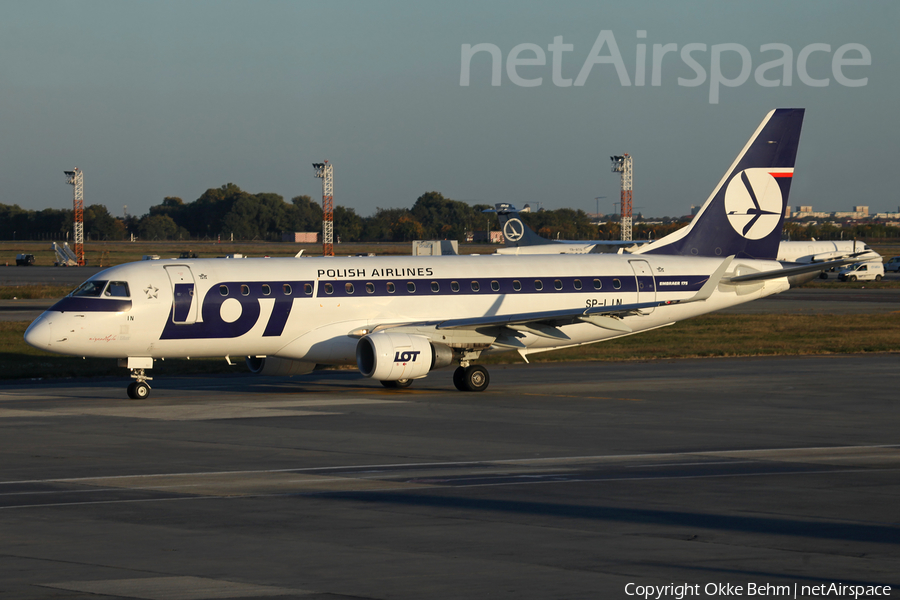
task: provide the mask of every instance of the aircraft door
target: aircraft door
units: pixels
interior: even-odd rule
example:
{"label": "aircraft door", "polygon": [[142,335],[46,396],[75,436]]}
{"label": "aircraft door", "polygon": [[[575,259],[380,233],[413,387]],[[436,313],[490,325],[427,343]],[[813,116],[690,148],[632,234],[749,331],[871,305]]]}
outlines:
{"label": "aircraft door", "polygon": [[183,265],[166,265],[165,269],[172,285],[173,295],[172,321],[177,324],[191,324],[196,322],[199,302],[195,293],[195,282],[190,267]]}
{"label": "aircraft door", "polygon": [[[629,262],[635,274],[637,286],[637,296],[636,303],[656,301],[656,289],[655,278],[649,264],[646,260],[630,260]],[[653,309],[643,309],[644,313],[652,312]]]}

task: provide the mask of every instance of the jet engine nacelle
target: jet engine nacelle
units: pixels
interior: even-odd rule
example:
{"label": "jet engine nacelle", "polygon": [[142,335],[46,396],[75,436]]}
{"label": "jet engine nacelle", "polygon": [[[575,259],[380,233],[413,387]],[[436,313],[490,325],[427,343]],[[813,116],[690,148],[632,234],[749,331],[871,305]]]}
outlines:
{"label": "jet engine nacelle", "polygon": [[364,376],[383,381],[392,381],[425,377],[430,370],[447,366],[453,362],[453,350],[447,346],[440,344],[432,344],[427,337],[413,334],[380,332],[362,337],[357,344],[356,352],[358,368]]}
{"label": "jet engine nacelle", "polygon": [[315,363],[286,358],[271,356],[260,357],[256,356],[252,357],[248,356],[246,359],[246,364],[249,370],[254,374],[270,376],[290,376],[307,374],[313,371],[316,365]]}

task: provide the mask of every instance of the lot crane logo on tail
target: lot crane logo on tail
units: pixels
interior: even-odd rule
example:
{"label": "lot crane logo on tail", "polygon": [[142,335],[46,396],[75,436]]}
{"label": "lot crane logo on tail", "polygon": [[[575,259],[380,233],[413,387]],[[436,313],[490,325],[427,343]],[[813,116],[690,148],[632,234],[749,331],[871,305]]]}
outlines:
{"label": "lot crane logo on tail", "polygon": [[[727,187],[724,200],[725,211],[729,222],[736,232],[745,238],[755,240],[763,239],[778,227],[784,206],[782,193],[777,181],[769,169],[751,168],[743,171],[737,176],[731,179]],[[779,176],[784,176],[783,172],[775,174]]]}

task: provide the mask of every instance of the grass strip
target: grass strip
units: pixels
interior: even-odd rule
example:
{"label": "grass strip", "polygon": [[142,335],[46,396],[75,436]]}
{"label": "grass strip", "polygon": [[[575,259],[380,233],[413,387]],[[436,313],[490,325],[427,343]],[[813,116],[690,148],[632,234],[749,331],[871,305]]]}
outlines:
{"label": "grass strip", "polygon": [[[546,362],[584,360],[607,361],[670,359],[678,358],[867,353],[900,351],[900,311],[894,313],[870,315],[709,315],[681,322],[669,327],[590,345],[530,355],[530,362]],[[62,378],[71,377],[126,376],[127,370],[117,367],[116,360],[59,356],[35,349],[24,343],[23,334],[30,322],[0,322],[0,379]],[[153,375],[161,376],[246,372],[243,362],[235,357],[236,366],[228,366],[224,359],[171,359],[156,362]],[[484,357],[483,364],[521,363],[521,358],[514,352]]]}

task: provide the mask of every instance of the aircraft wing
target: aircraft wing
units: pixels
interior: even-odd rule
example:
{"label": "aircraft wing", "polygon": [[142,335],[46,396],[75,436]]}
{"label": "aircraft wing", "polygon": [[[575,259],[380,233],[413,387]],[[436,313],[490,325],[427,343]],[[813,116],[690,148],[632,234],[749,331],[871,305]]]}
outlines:
{"label": "aircraft wing", "polygon": [[437,329],[474,329],[482,327],[537,324],[541,323],[554,326],[585,320],[581,318],[596,315],[620,317],[632,314],[637,314],[640,310],[669,304],[673,302],[655,302],[638,303],[608,306],[604,307],[600,306],[583,309],[565,309],[554,311],[546,311],[457,319],[451,319],[437,323]]}
{"label": "aircraft wing", "polygon": [[632,329],[620,321],[622,317],[637,314],[646,309],[707,300],[717,286],[735,257],[731,256],[726,258],[693,297],[682,300],[666,301],[657,301],[585,308],[577,308],[501,315],[445,320],[436,324],[437,330],[456,329],[474,329],[493,326],[499,326],[528,331],[539,335],[544,334],[548,337],[557,337],[559,332],[549,331],[544,328],[580,322],[586,322],[602,328],[631,333]]}
{"label": "aircraft wing", "polygon": [[730,255],[720,264],[694,296],[681,300],[659,301],[580,308],[569,308],[551,311],[539,311],[430,321],[426,322],[385,324],[374,328],[351,333],[359,336],[384,330],[403,331],[427,335],[431,332],[441,331],[462,334],[468,331],[483,338],[495,339],[503,335],[501,328],[557,339],[569,339],[558,327],[564,325],[583,322],[602,328],[631,334],[632,329],[621,320],[624,316],[639,314],[641,310],[686,303],[703,301],[710,297],[720,283],[725,281],[724,274],[735,258]]}

